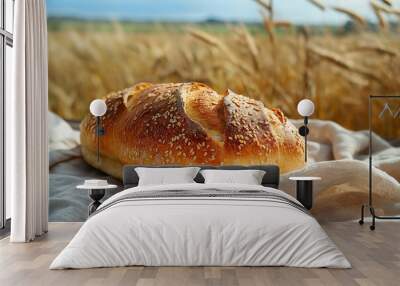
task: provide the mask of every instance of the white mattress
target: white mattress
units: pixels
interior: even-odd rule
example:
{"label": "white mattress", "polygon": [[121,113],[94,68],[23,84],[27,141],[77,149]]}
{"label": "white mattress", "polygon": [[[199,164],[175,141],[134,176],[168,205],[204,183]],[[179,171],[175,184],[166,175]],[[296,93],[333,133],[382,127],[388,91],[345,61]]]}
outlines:
{"label": "white mattress", "polygon": [[216,198],[210,197],[156,198],[115,202],[119,198],[137,192],[175,190],[203,190],[212,188],[220,191],[229,190],[259,190],[287,197],[296,202],[294,198],[278,190],[255,185],[210,184],[186,184],[176,185],[136,187],[122,192],[110,198],[99,207],[104,209],[88,219],[68,245],[51,264],[50,269],[106,267],[135,265],[158,266],[278,266],[350,268],[350,264],[312,216],[290,205],[271,200],[252,198],[236,198],[232,197]]}

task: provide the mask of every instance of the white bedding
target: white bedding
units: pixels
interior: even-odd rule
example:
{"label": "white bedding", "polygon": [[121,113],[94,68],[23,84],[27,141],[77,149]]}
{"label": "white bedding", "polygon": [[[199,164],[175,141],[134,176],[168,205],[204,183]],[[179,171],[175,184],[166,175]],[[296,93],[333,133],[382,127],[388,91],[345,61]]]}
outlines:
{"label": "white bedding", "polygon": [[126,190],[110,198],[100,206],[101,211],[88,219],[68,245],[51,264],[50,269],[106,267],[134,265],[157,266],[279,266],[349,268],[350,264],[313,217],[297,208],[287,204],[255,198],[213,197],[157,198],[114,202],[122,197],[140,191],[196,190],[206,192],[210,189],[221,191],[260,190],[285,197],[295,202],[294,198],[278,190],[261,186],[230,184],[181,184],[179,185],[151,186],[136,187]]}

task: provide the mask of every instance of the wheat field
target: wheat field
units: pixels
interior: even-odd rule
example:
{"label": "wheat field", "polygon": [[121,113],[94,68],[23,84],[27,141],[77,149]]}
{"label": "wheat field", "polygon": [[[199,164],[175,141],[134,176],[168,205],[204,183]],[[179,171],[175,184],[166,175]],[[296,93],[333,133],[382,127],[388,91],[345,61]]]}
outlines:
{"label": "wheat field", "polygon": [[129,29],[126,24],[116,22],[102,24],[103,29],[89,23],[82,23],[49,29],[49,108],[66,119],[79,121],[87,114],[90,101],[104,96],[110,92],[128,87],[139,82],[176,82],[197,81],[206,83],[221,93],[228,88],[236,92],[262,101],[268,107],[280,108],[289,118],[298,118],[296,107],[298,101],[305,97],[311,98],[316,104],[315,118],[332,120],[354,130],[367,129],[368,107],[368,95],[389,95],[400,94],[400,38],[398,32],[381,29],[375,32],[358,27],[355,32],[342,32],[331,29],[300,29],[284,22],[272,30],[267,20],[261,28],[239,24],[218,24],[219,29],[187,24],[167,26],[149,23],[147,28]]}

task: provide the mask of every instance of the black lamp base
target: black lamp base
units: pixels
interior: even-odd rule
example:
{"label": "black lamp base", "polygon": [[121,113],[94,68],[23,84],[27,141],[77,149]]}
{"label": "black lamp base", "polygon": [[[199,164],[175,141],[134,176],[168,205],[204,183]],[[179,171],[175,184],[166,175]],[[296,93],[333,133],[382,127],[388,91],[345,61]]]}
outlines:
{"label": "black lamp base", "polygon": [[308,135],[309,133],[309,129],[308,127],[304,125],[305,126],[301,126],[298,131],[299,131],[299,134],[304,137]]}
{"label": "black lamp base", "polygon": [[296,192],[296,196],[299,201],[303,204],[305,208],[309,210],[312,208],[313,202],[313,181],[311,180],[299,180],[297,181]]}
{"label": "black lamp base", "polygon": [[305,161],[307,164],[307,135],[309,134],[309,130],[307,126],[308,124],[308,117],[304,117],[304,125],[299,128],[298,130],[300,135],[304,137],[305,139],[305,148],[304,153],[305,151]]}
{"label": "black lamp base", "polygon": [[105,135],[105,130],[103,126],[102,128],[101,122],[101,118],[97,116],[96,119],[96,129],[95,131],[97,139],[97,160],[98,164],[100,160],[100,137]]}

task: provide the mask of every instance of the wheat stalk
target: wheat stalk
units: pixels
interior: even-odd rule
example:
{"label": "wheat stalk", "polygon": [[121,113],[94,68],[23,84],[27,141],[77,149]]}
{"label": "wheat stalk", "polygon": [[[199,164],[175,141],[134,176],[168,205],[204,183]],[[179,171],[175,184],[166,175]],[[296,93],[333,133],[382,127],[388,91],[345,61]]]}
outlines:
{"label": "wheat stalk", "polygon": [[190,35],[199,40],[207,44],[217,48],[227,57],[229,61],[242,70],[248,74],[252,73],[251,69],[232,53],[232,51],[226,46],[224,42],[221,41],[217,38],[201,30],[193,28],[187,28],[186,30],[188,31]]}
{"label": "wheat stalk", "polygon": [[382,3],[378,2],[374,0],[370,0],[370,4],[374,10],[375,9],[376,9],[382,12],[388,13],[392,13],[392,7]]}
{"label": "wheat stalk", "polygon": [[398,15],[400,15],[400,10],[392,7],[391,8],[391,4],[388,5],[388,3],[384,4],[376,1],[374,0],[370,0],[370,4],[379,22],[380,27],[384,29],[385,29],[389,26],[388,25],[383,15],[383,13]]}
{"label": "wheat stalk", "polygon": [[384,48],[386,47],[367,45],[358,45],[358,46],[351,48],[347,49],[347,52],[373,52],[380,55],[387,55],[392,57],[396,57],[399,55],[398,52],[392,49]]}
{"label": "wheat stalk", "polygon": [[331,8],[340,13],[342,13],[348,16],[356,22],[363,26],[367,25],[366,24],[366,22],[364,18],[360,15],[353,11],[352,10],[341,7],[336,6],[332,6]]}
{"label": "wheat stalk", "polygon": [[352,61],[343,58],[343,56],[318,46],[309,44],[308,49],[314,54],[320,58],[337,66],[349,71],[357,73],[377,82],[381,84],[381,79],[368,69],[357,65]]}
{"label": "wheat stalk", "polygon": [[189,28],[185,29],[189,32],[189,34],[198,39],[212,46],[222,49],[226,49],[226,47],[224,43],[217,38],[205,32],[195,28]]}
{"label": "wheat stalk", "polygon": [[393,0],[382,0],[380,1],[386,4],[386,5],[391,6],[393,5]]}
{"label": "wheat stalk", "polygon": [[268,37],[272,45],[276,44],[275,43],[274,23],[274,22],[269,20],[268,18],[264,17],[263,23],[264,25],[264,27],[268,35]]}
{"label": "wheat stalk", "polygon": [[379,24],[379,25],[382,29],[386,29],[387,28],[387,24],[383,15],[382,14],[381,10],[377,8],[373,7],[373,9],[374,13],[378,20]]}
{"label": "wheat stalk", "polygon": [[391,2],[389,3],[385,1],[382,1],[386,4],[383,4],[374,0],[370,0],[370,4],[376,15],[377,16],[380,23],[382,22],[381,26],[386,26],[386,24],[383,18],[382,13],[392,14],[395,15],[400,16],[400,10],[399,8],[395,8],[393,7]]}
{"label": "wheat stalk", "polygon": [[391,12],[392,14],[400,16],[400,9],[398,8],[392,8]]}
{"label": "wheat stalk", "polygon": [[[268,0],[269,4],[268,17],[264,14],[264,26],[269,36],[270,41],[272,46],[271,47],[270,54],[272,61],[272,65],[273,67],[271,73],[272,82],[275,83],[277,79],[277,54],[275,37],[274,16],[274,4],[273,0]],[[272,87],[271,94],[272,96],[276,96],[277,92],[279,92],[277,88]]]}
{"label": "wheat stalk", "polygon": [[259,64],[259,51],[256,42],[254,38],[249,32],[245,25],[241,25],[242,33],[243,38],[246,44],[248,51],[249,49],[250,54],[252,57],[253,66],[254,66],[258,71],[260,67]]}
{"label": "wheat stalk", "polygon": [[257,3],[267,11],[270,13],[272,13],[273,6],[271,1],[265,0],[253,0]]}
{"label": "wheat stalk", "polygon": [[254,0],[256,3],[260,5],[263,9],[260,11],[263,18],[264,27],[267,32],[267,33],[272,44],[274,44],[275,40],[274,33],[274,21],[273,0]]}
{"label": "wheat stalk", "polygon": [[322,1],[318,0],[306,0],[316,7],[321,10],[324,11],[326,8],[325,4]]}

